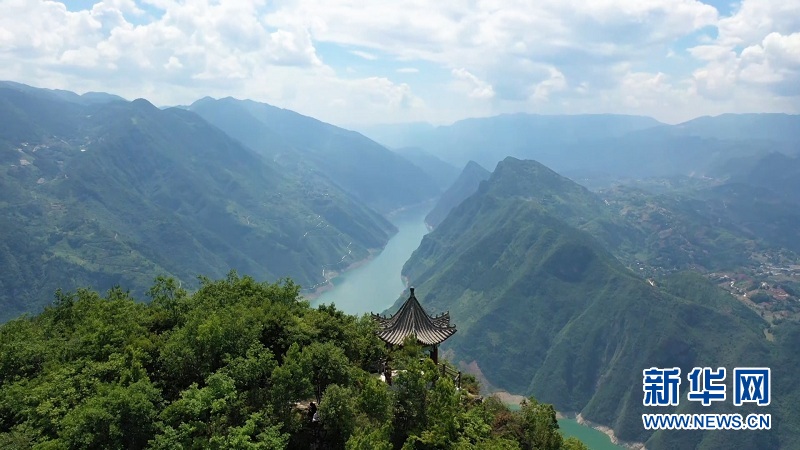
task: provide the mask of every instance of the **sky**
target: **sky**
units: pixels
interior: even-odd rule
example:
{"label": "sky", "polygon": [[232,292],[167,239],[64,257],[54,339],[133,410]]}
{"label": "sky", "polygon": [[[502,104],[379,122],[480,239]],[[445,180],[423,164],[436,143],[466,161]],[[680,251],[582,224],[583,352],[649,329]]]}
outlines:
{"label": "sky", "polygon": [[693,0],[390,0],[281,0],[277,1],[143,0],[74,1],[0,0],[0,78],[40,87],[116,93],[128,99],[145,98],[160,106],[188,104],[204,96],[247,98],[290,109],[342,126],[408,122],[451,123],[460,119],[516,112],[547,114],[612,113],[646,115],[670,123],[729,112],[800,112],[800,0],[697,1]]}

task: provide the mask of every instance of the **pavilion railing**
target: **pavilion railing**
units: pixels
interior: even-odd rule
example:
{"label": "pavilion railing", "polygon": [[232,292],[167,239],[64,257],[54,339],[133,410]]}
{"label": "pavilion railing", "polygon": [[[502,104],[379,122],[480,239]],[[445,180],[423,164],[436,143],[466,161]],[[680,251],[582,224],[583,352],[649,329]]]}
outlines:
{"label": "pavilion railing", "polygon": [[461,371],[458,371],[447,365],[439,363],[438,365],[441,372],[441,376],[451,378],[454,382],[457,388],[461,389]]}

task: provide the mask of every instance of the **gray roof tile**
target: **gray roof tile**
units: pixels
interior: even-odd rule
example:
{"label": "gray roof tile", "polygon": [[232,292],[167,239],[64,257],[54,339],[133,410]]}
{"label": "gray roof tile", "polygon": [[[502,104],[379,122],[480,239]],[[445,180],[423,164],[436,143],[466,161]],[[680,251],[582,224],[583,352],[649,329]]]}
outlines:
{"label": "gray roof tile", "polygon": [[451,336],[456,332],[456,327],[450,324],[449,312],[433,317],[429,316],[424,310],[414,295],[414,288],[411,288],[409,298],[395,314],[388,318],[375,314],[371,316],[377,321],[380,329],[377,334],[382,340],[390,344],[401,345],[409,335],[415,335],[418,341],[424,345],[434,345],[439,344]]}

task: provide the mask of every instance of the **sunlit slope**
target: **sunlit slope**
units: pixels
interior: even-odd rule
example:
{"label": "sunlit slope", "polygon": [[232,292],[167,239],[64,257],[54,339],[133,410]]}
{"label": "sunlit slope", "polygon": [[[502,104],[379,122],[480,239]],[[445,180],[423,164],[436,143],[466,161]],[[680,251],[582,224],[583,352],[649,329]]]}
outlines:
{"label": "sunlit slope", "polygon": [[[587,419],[612,427],[622,440],[653,443],[655,448],[775,448],[792,442],[790,432],[706,433],[653,433],[643,430],[641,413],[657,412],[642,406],[642,370],[651,367],[681,367],[684,374],[696,366],[724,367],[749,366],[784,367],[797,325],[789,322],[779,329],[775,344],[764,339],[765,321],[730,295],[713,287],[697,274],[677,274],[653,284],[631,272],[607,250],[608,246],[585,230],[605,205],[594,203],[584,192],[543,170],[537,162],[506,159],[479,191],[452,211],[439,227],[426,236],[403,270],[429,312],[449,311],[459,330],[445,345],[462,364],[474,364],[494,386],[518,393],[537,395],[564,411],[581,412]],[[756,411],[773,413],[780,421],[791,422],[796,408],[788,398]],[[732,402],[707,408],[701,412],[733,412]],[[684,400],[679,412],[698,412],[700,407]],[[560,199],[545,205],[540,201],[546,191]],[[789,383],[788,374],[780,370],[773,383]],[[785,387],[785,396],[796,396],[796,389]]]}
{"label": "sunlit slope", "polygon": [[368,250],[383,246],[394,229],[388,222],[321,177],[290,175],[192,113],[181,109],[160,110],[144,100],[86,105],[14,89],[0,89],[0,148],[0,257],[4,270],[0,277],[0,321],[49,303],[55,290],[90,285],[102,290],[118,283],[138,291],[159,274],[171,274],[192,286],[197,275],[221,276],[233,267],[270,280],[289,275],[306,287],[322,281],[322,268],[339,269],[368,255]]}

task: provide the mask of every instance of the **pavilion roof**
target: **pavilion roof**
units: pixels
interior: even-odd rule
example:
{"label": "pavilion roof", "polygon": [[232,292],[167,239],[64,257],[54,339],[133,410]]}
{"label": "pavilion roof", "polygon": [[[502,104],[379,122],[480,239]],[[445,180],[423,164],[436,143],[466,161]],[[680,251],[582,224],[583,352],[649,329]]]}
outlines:
{"label": "pavilion roof", "polygon": [[437,316],[429,316],[424,310],[414,295],[413,286],[410,290],[410,296],[397,312],[389,317],[373,314],[373,319],[377,321],[380,329],[377,334],[382,340],[390,344],[401,345],[409,335],[414,335],[419,342],[424,345],[437,345],[444,341],[456,332],[456,327],[450,324],[449,313],[444,313]]}

